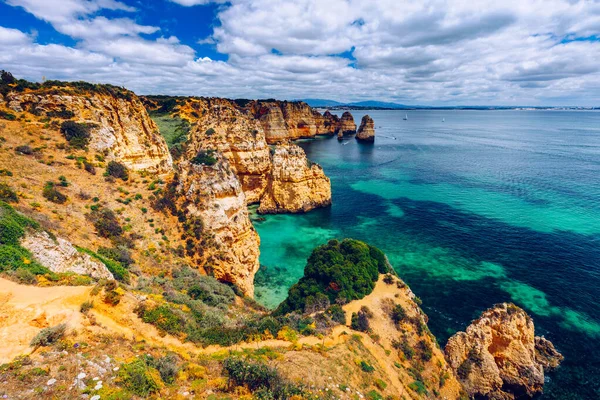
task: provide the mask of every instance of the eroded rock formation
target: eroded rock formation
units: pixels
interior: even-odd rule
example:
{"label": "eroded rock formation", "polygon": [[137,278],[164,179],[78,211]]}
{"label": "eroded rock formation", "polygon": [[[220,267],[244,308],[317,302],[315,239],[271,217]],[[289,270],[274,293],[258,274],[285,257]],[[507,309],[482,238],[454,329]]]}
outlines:
{"label": "eroded rock formation", "polygon": [[[253,296],[254,288],[254,275],[259,267],[259,248],[260,240],[249,218],[244,191],[228,160],[222,154],[214,153],[217,160],[214,165],[199,165],[183,160],[179,165],[178,192],[182,194],[180,205],[186,215],[186,222],[193,233],[188,239],[196,242],[195,252],[203,259],[204,269],[220,280],[233,283],[249,296]],[[202,223],[189,223],[197,217]]]}
{"label": "eroded rock formation", "polygon": [[338,137],[342,137],[346,135],[351,135],[356,133],[356,125],[353,118],[352,114],[346,110],[342,115],[340,122],[338,133]]}
{"label": "eroded rock formation", "polygon": [[445,348],[446,358],[471,397],[487,399],[502,399],[531,398],[542,392],[544,381],[544,369],[556,367],[563,358],[546,339],[535,337],[533,320],[521,309],[513,304],[502,303],[486,311],[463,332],[459,332],[450,338]]}
{"label": "eroded rock formation", "polygon": [[117,160],[133,171],[147,171],[161,173],[171,172],[172,160],[166,144],[156,125],[148,115],[141,101],[132,92],[123,92],[118,96],[100,91],[92,91],[82,94],[69,87],[62,87],[51,91],[40,90],[35,92],[22,93],[10,92],[4,97],[8,107],[17,112],[28,111],[37,115],[51,115],[59,113],[69,112],[73,114],[73,120],[77,122],[89,123],[92,127],[89,147],[94,150],[108,153],[108,158]]}
{"label": "eroded rock formation", "polygon": [[272,170],[266,190],[262,197],[258,211],[261,213],[304,212],[320,207],[331,205],[331,186],[329,178],[325,175],[322,168],[317,164],[308,161],[302,148],[294,144],[276,145],[272,157]]}
{"label": "eroded rock formation", "polygon": [[362,117],[361,123],[356,136],[354,137],[359,141],[368,142],[372,143],[375,139],[375,135],[374,122],[372,118],[368,115]]}
{"label": "eroded rock formation", "polygon": [[29,233],[22,239],[21,245],[30,251],[34,257],[39,263],[53,272],[58,273],[72,272],[82,275],[88,275],[97,279],[114,279],[113,275],[102,262],[94,259],[89,255],[78,251],[70,242],[61,238],[52,239],[44,230],[39,232]]}

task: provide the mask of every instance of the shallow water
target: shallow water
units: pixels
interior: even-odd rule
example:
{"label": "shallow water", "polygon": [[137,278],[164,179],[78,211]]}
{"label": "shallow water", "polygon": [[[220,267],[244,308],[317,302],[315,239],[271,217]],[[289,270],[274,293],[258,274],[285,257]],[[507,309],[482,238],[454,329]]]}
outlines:
{"label": "shallow water", "polygon": [[[254,223],[261,237],[261,268],[256,278],[257,300],[272,308],[285,298],[288,288],[301,277],[306,260],[313,248],[332,238],[350,237],[367,241],[385,251],[396,270],[423,301],[423,308],[430,318],[430,327],[442,345],[456,330],[462,330],[483,310],[498,302],[511,301],[525,308],[534,318],[537,332],[552,340],[566,358],[561,368],[550,376],[544,399],[600,399],[600,179],[600,112],[550,111],[428,111],[408,111],[409,121],[403,121],[404,111],[368,111],[375,121],[377,136],[375,145],[361,145],[352,138],[340,143],[333,137],[300,142],[311,160],[320,163],[332,181],[333,207],[299,215],[273,215]],[[353,111],[354,119],[359,122],[364,112]]]}

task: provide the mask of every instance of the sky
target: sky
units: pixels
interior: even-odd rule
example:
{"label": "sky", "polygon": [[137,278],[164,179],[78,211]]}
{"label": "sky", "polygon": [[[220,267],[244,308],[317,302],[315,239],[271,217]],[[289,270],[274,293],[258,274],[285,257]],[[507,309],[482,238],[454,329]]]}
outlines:
{"label": "sky", "polygon": [[375,100],[415,105],[551,105],[600,106],[600,0],[431,0],[413,1],[389,0],[0,0],[0,69],[11,71],[16,77],[36,81],[45,79],[80,80],[124,86],[140,94],[161,94],[228,97],[232,98],[329,99],[343,102]]}

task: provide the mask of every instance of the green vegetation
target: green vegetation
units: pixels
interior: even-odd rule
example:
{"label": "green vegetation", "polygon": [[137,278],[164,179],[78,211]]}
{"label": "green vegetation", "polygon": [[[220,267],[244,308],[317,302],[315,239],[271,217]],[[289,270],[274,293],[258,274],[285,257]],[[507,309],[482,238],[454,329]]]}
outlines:
{"label": "green vegetation", "polygon": [[68,110],[63,107],[59,110],[48,111],[46,114],[48,118],[72,119],[75,115],[71,110]]}
{"label": "green vegetation", "polygon": [[215,157],[215,151],[213,150],[200,150],[195,157],[192,158],[191,161],[194,164],[199,165],[203,164],[209,166],[216,164],[217,160]]}
{"label": "green vegetation", "polygon": [[366,398],[369,400],[383,400],[384,398],[382,395],[375,390],[372,390],[366,394]]}
{"label": "green vegetation", "polygon": [[118,261],[105,257],[90,250],[85,248],[77,247],[78,251],[85,253],[91,256],[104,264],[106,267],[113,275],[116,280],[128,283],[130,278],[128,270]]}
{"label": "green vegetation", "polygon": [[420,357],[423,361],[427,361],[431,360],[432,356],[432,352],[433,350],[430,344],[424,340],[420,340],[417,345],[417,347],[420,351]]}
{"label": "green vegetation", "polygon": [[225,360],[223,366],[224,372],[228,378],[228,384],[230,389],[238,386],[247,387],[253,394],[254,398],[263,399],[288,399],[295,395],[301,395],[303,392],[302,388],[284,379],[276,369],[263,364],[250,362],[239,358],[231,357]]}
{"label": "green vegetation", "polygon": [[177,117],[171,117],[170,115],[154,112],[149,114],[159,128],[160,133],[164,138],[171,153],[174,158],[179,158],[185,150],[185,147],[191,127],[188,121]]}
{"label": "green vegetation", "polygon": [[147,398],[151,394],[159,391],[161,387],[160,373],[154,368],[148,365],[145,358],[141,357],[132,362],[123,365],[119,373],[119,378],[120,384],[135,394],[143,398]]}
{"label": "green vegetation", "polygon": [[371,311],[365,306],[362,306],[358,313],[353,313],[351,317],[351,328],[358,331],[365,332],[371,332],[369,320],[373,315]]}
{"label": "green vegetation", "polygon": [[24,155],[31,155],[35,153],[34,149],[27,145],[20,145],[15,148],[15,152]]}
{"label": "green vegetation", "polygon": [[66,324],[63,323],[55,326],[42,329],[30,342],[30,346],[35,348],[44,346],[48,346],[55,343],[59,340],[63,338],[66,332]]}
{"label": "green vegetation", "polygon": [[371,293],[380,274],[390,272],[390,266],[384,254],[378,249],[363,242],[351,239],[344,239],[343,241],[331,240],[326,244],[315,249],[309,258],[302,277],[299,282],[290,288],[287,299],[281,303],[275,313],[283,314],[298,310],[304,310],[306,303],[306,299],[319,293],[324,294],[329,298],[331,304],[359,299]]}
{"label": "green vegetation", "polygon": [[129,178],[128,170],[126,166],[118,162],[114,161],[110,161],[107,166],[106,171],[106,175],[121,179],[126,182]]}
{"label": "green vegetation", "polygon": [[80,312],[84,314],[85,314],[91,309],[95,306],[94,305],[93,301],[88,301],[90,300],[83,302],[80,307]]}
{"label": "green vegetation", "polygon": [[375,369],[372,365],[367,362],[363,360],[361,360],[359,364],[360,367],[362,371],[369,373],[370,373],[376,370]]}
{"label": "green vegetation", "polygon": [[16,119],[16,115],[10,112],[6,111],[0,110],[0,119],[5,119],[11,121],[17,120]]}
{"label": "green vegetation", "polygon": [[16,203],[19,201],[17,193],[7,184],[2,182],[0,182],[0,201],[5,202],[12,202]]}
{"label": "green vegetation", "polygon": [[52,202],[59,204],[64,204],[68,199],[68,197],[57,189],[54,182],[48,181],[45,185],[42,193],[43,197]]}
{"label": "green vegetation", "polygon": [[419,380],[417,380],[409,384],[409,388],[417,393],[417,394],[421,395],[425,395],[429,394],[423,382]]}
{"label": "green vegetation", "polygon": [[94,125],[86,123],[77,123],[73,121],[66,121],[61,124],[60,131],[72,147],[83,149],[89,144],[90,136],[90,130]]}
{"label": "green vegetation", "polygon": [[407,316],[406,312],[403,307],[399,304],[396,304],[392,309],[390,313],[390,317],[395,324],[397,325],[401,323],[406,317]]}
{"label": "green vegetation", "polygon": [[92,222],[97,231],[98,235],[113,240],[117,239],[122,236],[123,230],[114,212],[108,208],[99,208],[101,209],[94,210],[88,215],[88,219]]}
{"label": "green vegetation", "polygon": [[4,202],[0,202],[0,272],[9,271],[27,270],[33,274],[43,274],[49,272],[48,270],[33,260],[31,253],[20,245],[20,240],[25,234],[25,229],[38,229],[39,225],[34,221],[15,211],[11,206]]}

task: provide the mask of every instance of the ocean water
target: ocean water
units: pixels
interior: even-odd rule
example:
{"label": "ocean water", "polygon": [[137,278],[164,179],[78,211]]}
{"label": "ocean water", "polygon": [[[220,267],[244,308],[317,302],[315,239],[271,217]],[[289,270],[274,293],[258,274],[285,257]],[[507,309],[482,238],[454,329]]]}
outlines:
{"label": "ocean water", "polygon": [[357,123],[366,112],[375,120],[377,138],[374,145],[359,144],[352,137],[340,143],[336,138],[319,138],[300,143],[311,160],[320,163],[332,181],[333,206],[301,215],[273,215],[254,221],[261,238],[261,268],[256,277],[257,300],[272,308],[285,298],[288,288],[301,277],[306,260],[313,248],[333,238],[351,237],[373,243],[386,253],[397,272],[423,301],[423,307],[430,319],[429,326],[443,347],[449,335],[464,328],[484,310],[498,302],[511,301],[522,307],[533,316],[537,335],[546,335],[565,356],[565,361],[556,372],[549,374],[544,399],[600,399],[600,112],[566,111],[408,111],[409,120],[403,121],[404,111],[352,111]]}

